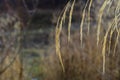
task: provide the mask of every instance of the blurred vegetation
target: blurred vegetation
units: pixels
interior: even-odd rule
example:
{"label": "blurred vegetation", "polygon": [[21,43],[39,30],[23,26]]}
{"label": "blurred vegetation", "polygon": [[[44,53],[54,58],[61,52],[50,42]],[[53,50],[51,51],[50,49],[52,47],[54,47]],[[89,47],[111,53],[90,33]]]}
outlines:
{"label": "blurred vegetation", "polygon": [[[119,56],[120,50],[120,23],[119,25],[120,11],[119,13],[120,8],[119,6],[120,0],[105,0],[107,1],[101,0],[102,1],[94,0],[84,0],[73,2],[75,0],[71,0],[73,1],[68,2],[64,8],[63,10],[41,10],[36,9],[36,12],[29,18],[28,23],[27,25],[20,25],[24,28],[21,30],[21,34],[19,34],[21,41],[22,42],[17,42],[22,45],[19,45],[15,44],[11,46],[15,47],[15,51],[17,50],[16,48],[19,47],[19,49],[15,55],[14,52],[9,52],[14,49],[12,47],[7,51],[9,55],[6,55],[6,56],[2,63],[0,63],[0,80],[119,80],[120,78],[120,58],[120,54]],[[16,36],[10,32],[12,37],[9,36],[12,40],[14,36],[15,38],[19,38],[18,35]],[[6,45],[11,43],[9,39],[5,41],[8,41]],[[8,65],[9,65],[5,70],[3,71],[1,70]],[[11,59],[15,59],[13,61],[9,66]],[[3,53],[0,53],[1,57],[4,56]],[[0,27],[1,33],[3,28]],[[1,16],[0,17],[0,21],[2,21]],[[9,33],[10,28],[9,31],[6,26],[6,28]],[[14,33],[17,30],[13,30]],[[0,23],[1,26],[3,24],[1,23]],[[19,9],[23,9],[25,8],[21,8]],[[24,21],[24,19],[20,22]],[[11,24],[14,24],[15,20],[14,22]]]}

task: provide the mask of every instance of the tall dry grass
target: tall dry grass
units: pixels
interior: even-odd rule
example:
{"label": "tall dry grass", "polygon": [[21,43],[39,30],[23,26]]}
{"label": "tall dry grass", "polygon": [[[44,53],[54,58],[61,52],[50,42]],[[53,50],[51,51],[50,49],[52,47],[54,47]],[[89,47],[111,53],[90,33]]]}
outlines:
{"label": "tall dry grass", "polygon": [[[120,58],[119,60],[120,54],[119,55],[120,51],[120,23],[119,25],[120,19],[120,12],[119,14],[120,7],[118,7],[120,2],[120,0],[117,0],[118,3],[114,7],[110,4],[114,2],[109,0],[104,1],[100,8],[99,8],[96,20],[97,23],[92,22],[90,18],[91,18],[91,11],[92,2],[95,2],[91,0],[89,1],[91,2],[88,1],[83,11],[81,23],[80,21],[80,29],[79,31],[77,30],[73,33],[70,32],[72,22],[71,22],[73,10],[75,2],[75,0],[74,0],[72,4],[69,5],[71,5],[71,9],[69,13],[70,13],[68,27],[68,31],[64,30],[63,25],[64,25],[65,17],[67,10],[69,10],[67,5],[64,12],[62,16],[60,16],[56,27],[55,40],[55,47],[56,51],[51,54],[46,58],[45,59],[45,63],[43,64],[45,67],[44,73],[45,75],[45,80],[119,80],[120,78]],[[104,19],[108,19],[105,17],[108,16],[112,17],[105,22],[104,23]],[[110,13],[108,12],[112,11],[115,10],[115,13]],[[85,26],[86,23],[89,26]],[[107,9],[108,13],[106,13],[106,11]],[[87,5],[88,7],[88,12],[87,9]],[[85,20],[88,19],[88,22]],[[110,8],[111,6],[111,10]]]}

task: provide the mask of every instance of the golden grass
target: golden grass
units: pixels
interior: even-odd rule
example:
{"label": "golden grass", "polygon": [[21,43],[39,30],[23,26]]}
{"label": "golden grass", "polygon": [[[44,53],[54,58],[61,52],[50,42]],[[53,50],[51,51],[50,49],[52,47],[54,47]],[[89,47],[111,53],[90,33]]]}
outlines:
{"label": "golden grass", "polygon": [[88,11],[88,31],[87,32],[89,36],[90,32],[90,25],[91,19],[90,17],[91,13],[90,15],[91,8],[93,1],[94,0],[90,0]]}
{"label": "golden grass", "polygon": [[[120,4],[119,5],[120,1],[118,2],[115,13],[113,20],[114,21],[108,21],[108,28],[106,25],[107,31],[106,29],[104,33],[104,27],[102,27],[102,22],[104,13],[104,9],[105,10],[107,6],[110,6],[106,9],[109,11],[112,3],[112,1],[107,0],[103,2],[103,4],[99,10],[98,19],[96,27],[98,29],[94,29],[96,30],[96,33],[88,34],[90,33],[90,27],[93,27],[91,26],[90,25],[90,14],[92,3],[94,1],[90,0],[89,7],[88,4],[89,0],[86,4],[83,10],[81,23],[80,24],[80,44],[84,50],[83,45],[87,43],[83,41],[84,36],[85,38],[85,33],[83,33],[83,29],[85,21],[86,9],[88,5],[88,26],[87,31],[88,37],[92,37],[92,34],[96,34],[96,39],[94,41],[97,45],[96,44],[97,49],[95,50],[96,52],[94,53],[98,53],[100,55],[101,52],[102,54],[102,74],[105,75],[106,69],[106,58],[108,53],[111,54],[111,52],[114,56],[115,54],[115,53],[119,53],[115,51],[118,51],[116,50],[119,43],[120,32],[119,25],[119,18],[120,12],[119,14],[120,6],[119,8]],[[59,58],[60,61],[64,70],[65,70],[64,66],[65,64],[62,59],[62,54],[60,49],[63,48],[60,45],[60,39],[61,41],[60,35],[62,28],[62,24],[64,23],[62,23],[65,18],[65,15],[68,9],[65,9],[64,14],[61,18],[62,18],[60,22],[60,28],[56,27],[56,53],[58,54]],[[70,34],[71,27],[71,23],[73,10],[75,3],[75,1],[73,1],[70,12],[69,11],[70,16],[69,14],[68,32],[68,42],[72,39],[69,37],[73,34]],[[75,44],[72,42],[71,42],[71,43]],[[92,51],[91,48],[90,51]],[[79,47],[81,46],[76,46]],[[119,54],[116,54],[116,56],[117,55]],[[90,44],[89,46],[91,46]],[[112,48],[113,46],[113,50]],[[83,51],[82,49],[81,51]],[[95,44],[94,45],[95,47]]]}
{"label": "golden grass", "polygon": [[103,47],[102,51],[103,61],[103,75],[105,72],[105,59],[106,47],[107,40],[108,34],[111,28],[111,26],[110,26],[107,31],[104,37],[103,45],[102,49]]}
{"label": "golden grass", "polygon": [[[61,65],[63,69],[64,72],[64,67],[61,55],[60,46],[60,34],[62,29],[63,21],[65,21],[66,15],[66,13],[70,5],[69,1],[65,8],[65,10],[61,19],[61,21],[60,21],[60,17],[59,16],[56,28],[56,32],[55,35],[56,33],[55,37],[56,47],[56,52],[59,58]],[[59,20],[60,22],[60,23],[59,25]]]}
{"label": "golden grass", "polygon": [[[61,52],[62,62],[64,65],[64,69],[65,71],[63,73],[63,67],[62,69],[60,62],[59,64],[59,60],[57,57],[54,52],[54,49],[52,49],[53,53],[49,54],[49,56],[44,59],[44,63],[43,66],[45,70],[44,69],[45,75],[44,73],[45,79],[46,80],[82,80],[101,80],[103,76],[104,78],[106,77],[108,78],[107,80],[109,80],[109,76],[110,76],[110,79],[115,80],[120,80],[116,78],[119,78],[119,64],[118,66],[119,58],[119,53],[118,49],[117,49],[119,45],[118,44],[116,50],[116,54],[114,57],[112,53],[108,55],[107,53],[108,43],[108,37],[110,33],[108,32],[111,30],[110,26],[109,28],[105,34],[104,38],[103,43],[100,43],[98,47],[95,46],[97,45],[93,43],[97,42],[96,37],[97,36],[93,33],[90,34],[90,36],[83,36],[83,40],[84,46],[83,48],[80,48],[81,45],[79,43],[79,32],[76,31],[74,34],[71,34],[71,40],[75,42],[73,42],[67,43],[68,39],[66,32],[61,32],[62,37],[61,38]],[[112,46],[115,44],[111,45]],[[102,79],[105,80],[106,80],[106,79]],[[112,40],[111,42],[113,42]],[[113,36],[112,37],[113,39]],[[111,47],[110,48],[111,50]],[[100,53],[97,53],[98,52]],[[103,61],[104,60],[106,61]]]}
{"label": "golden grass", "polygon": [[83,40],[83,26],[85,17],[86,11],[87,6],[89,1],[88,0],[83,10],[81,23],[80,24],[80,36],[81,46],[82,48]]}
{"label": "golden grass", "polygon": [[97,19],[99,19],[98,21],[98,25],[97,28],[98,26],[97,33],[97,45],[98,47],[99,43],[100,38],[99,40],[100,37],[101,25],[102,18],[104,10],[107,5],[107,0],[105,1],[104,2],[99,11],[99,15],[98,13],[99,18]]}
{"label": "golden grass", "polygon": [[71,6],[71,9],[69,13],[69,17],[68,30],[68,43],[70,40],[70,34],[71,30],[70,32],[71,28],[71,22],[72,24],[71,20],[72,22],[72,16],[75,3],[75,0],[74,0]]}

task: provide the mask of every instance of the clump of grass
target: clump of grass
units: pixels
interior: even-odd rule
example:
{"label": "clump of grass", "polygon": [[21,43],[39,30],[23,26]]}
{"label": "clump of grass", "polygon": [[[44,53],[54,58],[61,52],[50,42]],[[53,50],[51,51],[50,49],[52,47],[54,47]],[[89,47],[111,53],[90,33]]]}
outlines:
{"label": "clump of grass", "polygon": [[[90,9],[94,1],[90,0],[90,4],[89,1],[87,2],[85,7],[83,10],[82,19],[80,25],[80,30],[78,31],[76,30],[72,35],[70,31],[72,22],[71,23],[73,9],[75,4],[75,1],[73,1],[72,6],[70,11],[68,27],[68,36],[66,33],[66,29],[65,31],[63,27],[62,29],[63,21],[65,20],[65,16],[68,9],[68,4],[64,11],[63,16],[60,16],[57,24],[55,36],[56,46],[55,44],[57,57],[54,53],[49,55],[46,59],[45,64],[44,64],[46,69],[45,70],[46,80],[91,80],[107,80],[111,79],[114,80],[118,80],[120,79],[119,74],[120,76],[120,64],[119,66],[120,60],[119,61],[120,54],[119,56],[120,50],[120,40],[119,17],[119,12],[118,12],[120,9],[117,4],[117,7],[115,7],[116,13],[112,19],[105,22],[107,23],[104,28],[104,23],[103,23],[105,15],[104,11],[107,9],[111,9],[110,8],[112,5],[108,3],[110,1],[108,0],[104,1],[102,6],[100,7],[98,16],[97,21],[97,25],[96,23],[95,28],[92,28],[93,26],[92,27],[89,21],[88,24],[88,26],[83,25],[88,22],[86,22],[85,21],[86,17],[86,13],[87,7],[88,6],[88,20],[90,20]],[[94,31],[90,33],[90,30]],[[87,30],[87,34],[86,32]]]}
{"label": "clump of grass", "polygon": [[[62,32],[61,35],[62,35],[61,40],[61,55],[64,67],[64,73],[62,68],[57,55],[55,55],[55,51],[51,50],[54,52],[50,54],[48,54],[50,55],[43,60],[45,61],[43,65],[45,70],[43,70],[45,75],[45,80],[82,80],[101,80],[103,76],[103,63],[102,58],[103,60],[103,55],[101,54],[103,50],[103,44],[99,44],[99,45],[97,48],[95,42],[97,42],[96,37],[97,36],[93,33],[89,36],[87,36],[87,33],[83,38],[84,45],[82,49],[79,44],[80,44],[79,37],[79,32],[75,32],[75,33],[71,35],[71,41],[75,41],[68,44],[67,40],[68,38],[66,32]],[[104,77],[108,79],[107,80],[111,79],[116,80],[120,80],[115,78],[119,78],[119,64],[118,66],[119,58],[119,53],[120,51],[116,50],[117,51],[116,54],[118,55],[114,56],[112,55],[114,54],[106,54],[105,71]],[[108,46],[106,45],[105,47],[107,48]],[[106,50],[105,52],[107,52]],[[104,42],[105,44],[105,41]]]}

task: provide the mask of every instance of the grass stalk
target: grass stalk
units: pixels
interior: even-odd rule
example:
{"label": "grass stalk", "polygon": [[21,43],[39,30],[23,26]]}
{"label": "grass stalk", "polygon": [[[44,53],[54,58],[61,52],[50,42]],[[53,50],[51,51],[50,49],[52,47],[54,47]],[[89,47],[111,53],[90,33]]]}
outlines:
{"label": "grass stalk", "polygon": [[[65,72],[64,67],[64,66],[61,54],[60,45],[60,36],[62,29],[63,21],[65,21],[67,9],[68,11],[70,4],[69,1],[67,5],[66,4],[65,10],[62,17],[61,16],[61,20],[59,16],[58,21],[56,27],[55,39],[56,47],[56,53],[58,56],[60,61],[61,67],[62,65],[63,72]],[[59,23],[60,21],[60,25]]]}
{"label": "grass stalk", "polygon": [[81,23],[80,24],[80,40],[81,46],[82,48],[83,38],[83,28],[84,22],[86,11],[87,6],[89,2],[88,0],[83,10]]}
{"label": "grass stalk", "polygon": [[91,5],[92,7],[93,0],[90,0],[88,11],[88,32],[87,30],[88,36],[90,32],[90,28],[91,16],[90,18],[91,12],[90,13],[91,9]]}
{"label": "grass stalk", "polygon": [[98,20],[97,33],[97,46],[98,46],[100,38],[101,25],[103,13],[105,8],[107,4],[107,0],[105,1],[104,2],[99,11],[99,15],[98,13],[99,17]]}
{"label": "grass stalk", "polygon": [[68,43],[70,40],[70,34],[71,30],[70,32],[71,28],[71,24],[73,11],[75,3],[75,0],[74,0],[71,7],[69,15],[69,19],[68,28]]}

